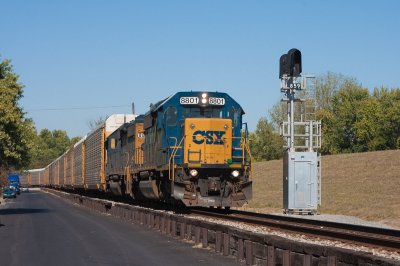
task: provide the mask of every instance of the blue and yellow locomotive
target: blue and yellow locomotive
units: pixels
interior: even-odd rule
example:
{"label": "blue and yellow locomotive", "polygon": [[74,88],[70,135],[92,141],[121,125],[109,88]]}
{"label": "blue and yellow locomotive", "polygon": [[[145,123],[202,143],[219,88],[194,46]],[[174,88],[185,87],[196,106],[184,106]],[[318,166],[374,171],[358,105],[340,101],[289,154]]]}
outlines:
{"label": "blue and yellow locomotive", "polygon": [[145,198],[166,201],[179,201],[188,206],[209,206],[224,207],[241,206],[252,198],[251,159],[248,140],[247,127],[243,128],[242,119],[244,112],[240,105],[226,93],[212,92],[180,92],[150,106],[150,111],[131,122],[123,125],[106,139],[107,149],[106,179],[108,188],[115,194],[127,194],[137,198]]}

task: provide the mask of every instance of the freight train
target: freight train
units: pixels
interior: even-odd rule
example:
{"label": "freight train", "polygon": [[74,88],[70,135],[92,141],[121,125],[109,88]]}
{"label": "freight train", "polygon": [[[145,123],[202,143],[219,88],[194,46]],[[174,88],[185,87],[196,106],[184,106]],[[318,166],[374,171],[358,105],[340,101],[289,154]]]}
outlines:
{"label": "freight train", "polygon": [[93,190],[138,199],[183,203],[185,206],[224,207],[242,206],[252,198],[251,159],[247,126],[242,120],[244,112],[240,105],[226,93],[214,92],[179,92],[150,106],[150,110],[143,115],[111,115],[103,124],[83,138],[66,152],[43,169],[33,171],[41,186],[89,191]]}

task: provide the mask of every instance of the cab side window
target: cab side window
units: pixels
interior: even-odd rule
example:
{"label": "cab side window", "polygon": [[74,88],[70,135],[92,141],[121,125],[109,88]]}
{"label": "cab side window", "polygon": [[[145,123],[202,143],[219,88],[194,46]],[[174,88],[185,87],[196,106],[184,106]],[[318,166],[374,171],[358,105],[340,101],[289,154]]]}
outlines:
{"label": "cab side window", "polygon": [[111,138],[110,141],[110,147],[111,149],[115,149],[116,147],[116,139],[115,138]]}
{"label": "cab side window", "polygon": [[176,126],[177,122],[177,111],[175,107],[171,106],[169,107],[168,107],[165,113],[166,118],[166,122],[167,126]]}
{"label": "cab side window", "polygon": [[240,127],[239,123],[240,115],[240,110],[236,110],[233,106],[228,113],[229,118],[232,120],[233,127]]}

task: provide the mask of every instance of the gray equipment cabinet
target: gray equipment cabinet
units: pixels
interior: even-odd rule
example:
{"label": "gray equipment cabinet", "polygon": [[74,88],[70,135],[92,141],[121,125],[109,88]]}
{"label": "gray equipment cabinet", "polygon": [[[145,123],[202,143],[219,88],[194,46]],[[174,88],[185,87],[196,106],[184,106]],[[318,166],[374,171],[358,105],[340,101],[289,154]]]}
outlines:
{"label": "gray equipment cabinet", "polygon": [[319,184],[319,177],[318,158],[316,152],[286,152],[284,156],[283,175],[283,204],[285,213],[289,213],[293,212],[300,213],[307,213],[311,214],[316,212],[319,202],[319,193],[320,189]]}

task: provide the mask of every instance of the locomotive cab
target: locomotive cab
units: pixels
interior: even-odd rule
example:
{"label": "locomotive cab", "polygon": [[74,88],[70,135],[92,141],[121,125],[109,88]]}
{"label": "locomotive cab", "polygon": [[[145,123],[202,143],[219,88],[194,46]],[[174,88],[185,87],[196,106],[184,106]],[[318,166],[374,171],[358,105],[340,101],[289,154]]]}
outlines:
{"label": "locomotive cab", "polygon": [[144,167],[148,169],[138,174],[139,186],[148,198],[165,199],[171,198],[182,202],[187,206],[213,206],[222,207],[241,206],[252,198],[252,193],[250,176],[251,172],[251,158],[248,144],[247,133],[242,131],[242,120],[243,110],[230,96],[224,93],[212,92],[180,92],[152,106],[151,110],[146,115],[144,121],[145,134],[144,153]]}

